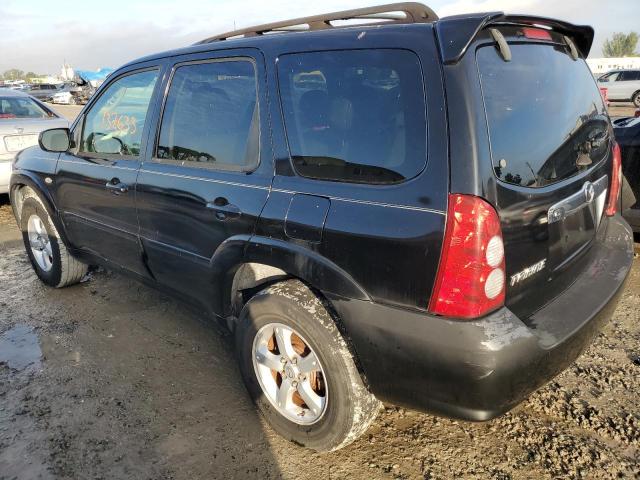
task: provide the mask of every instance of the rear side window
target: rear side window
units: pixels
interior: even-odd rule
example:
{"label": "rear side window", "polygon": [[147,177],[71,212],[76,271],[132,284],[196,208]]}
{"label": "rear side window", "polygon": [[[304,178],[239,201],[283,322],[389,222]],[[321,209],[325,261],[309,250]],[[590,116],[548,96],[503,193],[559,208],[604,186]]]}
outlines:
{"label": "rear side window", "polygon": [[635,81],[640,80],[640,71],[626,71],[621,73],[618,79],[618,80],[625,81]]}
{"label": "rear side window", "polygon": [[586,63],[582,60],[574,61],[564,47],[538,44],[511,44],[512,60],[506,63],[493,46],[482,47],[476,52],[488,125],[494,171],[497,177],[508,183],[528,187],[542,187],[561,181],[591,167],[606,156],[608,145],[608,123],[602,98]]}
{"label": "rear side window", "polygon": [[386,49],[320,52],[280,56],[278,67],[281,98],[290,151],[295,170],[302,176],[318,179],[360,183],[384,184],[395,183],[414,177],[423,170],[426,162],[426,111],[421,68],[416,54],[403,50]]}
{"label": "rear side window", "polygon": [[256,165],[258,160],[259,124],[255,69],[252,61],[245,59],[239,59],[182,65],[175,70],[166,101],[156,155],[159,161],[177,162],[182,165],[211,168],[234,169],[246,169]]}

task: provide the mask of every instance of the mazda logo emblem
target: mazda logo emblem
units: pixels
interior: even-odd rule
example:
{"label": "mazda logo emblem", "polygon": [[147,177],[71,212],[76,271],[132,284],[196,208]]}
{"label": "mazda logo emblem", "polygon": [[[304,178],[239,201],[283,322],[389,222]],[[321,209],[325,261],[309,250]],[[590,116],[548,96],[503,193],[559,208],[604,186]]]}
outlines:
{"label": "mazda logo emblem", "polygon": [[595,189],[592,183],[590,182],[586,182],[583,188],[584,196],[585,194],[585,199],[587,203],[591,203],[594,199],[595,195]]}

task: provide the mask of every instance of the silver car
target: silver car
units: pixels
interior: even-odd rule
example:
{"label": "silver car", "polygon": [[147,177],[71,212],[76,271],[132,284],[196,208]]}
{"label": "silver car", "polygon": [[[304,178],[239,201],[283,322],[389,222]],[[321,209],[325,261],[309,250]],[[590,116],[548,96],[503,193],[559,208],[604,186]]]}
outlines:
{"label": "silver car", "polygon": [[640,107],[640,70],[615,70],[607,73],[598,78],[598,86],[607,88],[607,99],[610,101],[632,101],[636,107]]}
{"label": "silver car", "polygon": [[0,89],[0,194],[8,192],[12,161],[17,153],[25,148],[38,144],[38,136],[41,131],[53,128],[68,128],[68,121],[60,117],[52,110],[39,101],[20,91],[7,89]]}

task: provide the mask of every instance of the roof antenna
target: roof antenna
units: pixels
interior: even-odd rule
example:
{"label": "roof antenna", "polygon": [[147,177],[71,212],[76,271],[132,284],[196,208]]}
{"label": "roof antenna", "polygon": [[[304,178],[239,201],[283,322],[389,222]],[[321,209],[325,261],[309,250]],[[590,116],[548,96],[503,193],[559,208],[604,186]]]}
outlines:
{"label": "roof antenna", "polygon": [[494,28],[489,29],[489,30],[495,42],[498,44],[498,48],[502,57],[505,62],[511,62],[512,56],[510,48],[504,37],[500,31]]}

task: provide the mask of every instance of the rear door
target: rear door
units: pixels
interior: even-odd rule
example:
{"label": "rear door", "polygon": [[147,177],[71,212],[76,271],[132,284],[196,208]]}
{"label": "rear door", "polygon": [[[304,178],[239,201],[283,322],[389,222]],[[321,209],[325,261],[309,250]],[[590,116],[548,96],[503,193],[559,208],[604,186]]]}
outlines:
{"label": "rear door", "polygon": [[264,66],[261,54],[255,49],[238,50],[184,56],[176,59],[171,71],[160,110],[161,114],[150,135],[151,148],[140,171],[137,188],[137,205],[141,236],[150,269],[158,282],[185,296],[206,301],[211,300],[212,292],[210,262],[217,248],[230,237],[252,235],[256,221],[267,198],[273,174],[267,121],[265,117]]}
{"label": "rear door", "polygon": [[[569,47],[560,41],[530,42],[510,42],[512,58],[508,63],[493,45],[482,46],[475,52],[483,95],[494,174],[497,180],[497,206],[504,234],[508,284],[507,306],[525,318],[561,292],[574,280],[584,266],[600,225],[609,185],[612,131],[603,102],[593,78],[584,60],[572,58]],[[505,29],[505,34],[521,39],[523,35]]]}
{"label": "rear door", "polygon": [[[257,235],[286,240],[318,253],[342,269],[376,301],[426,310],[437,269],[444,226],[448,184],[446,121],[440,67],[429,25],[393,33],[371,29],[356,37],[346,29],[331,36],[320,36],[302,52],[301,44],[287,43],[288,51],[274,51],[274,84],[278,85],[281,105],[274,105],[272,117],[283,119],[273,122],[277,164],[272,192],[259,224]],[[325,289],[329,293],[341,293],[336,285]]]}

